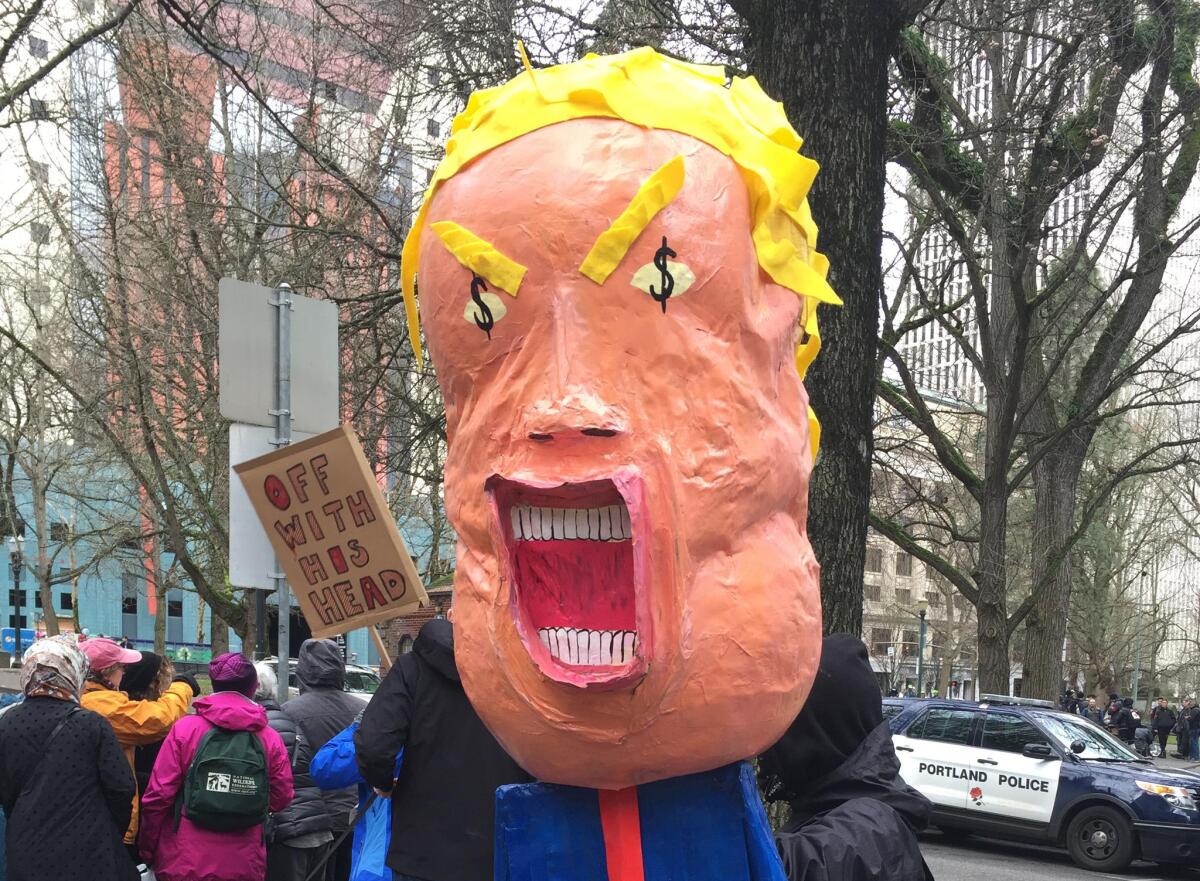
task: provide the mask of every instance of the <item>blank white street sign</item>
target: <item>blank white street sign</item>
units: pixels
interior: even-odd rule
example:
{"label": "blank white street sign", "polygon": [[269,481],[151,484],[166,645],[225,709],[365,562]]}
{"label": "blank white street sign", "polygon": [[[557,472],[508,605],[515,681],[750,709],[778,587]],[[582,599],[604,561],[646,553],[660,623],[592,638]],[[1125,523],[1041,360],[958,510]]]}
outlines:
{"label": "blank white street sign", "polygon": [[[234,471],[233,466],[273,451],[274,428],[234,423],[230,426],[229,441],[230,468],[229,565],[230,584],[235,587],[273,590],[275,585],[271,577],[275,570],[274,551],[241,482]],[[293,443],[311,438],[315,433],[293,432]]]}
{"label": "blank white street sign", "polygon": [[[276,294],[273,288],[222,277],[219,283],[219,406],[222,417],[250,425],[275,426],[275,419],[270,412],[274,406],[276,357],[275,344],[277,309],[270,304]],[[291,407],[293,432],[321,433],[339,425],[338,311],[335,303],[291,293]]]}

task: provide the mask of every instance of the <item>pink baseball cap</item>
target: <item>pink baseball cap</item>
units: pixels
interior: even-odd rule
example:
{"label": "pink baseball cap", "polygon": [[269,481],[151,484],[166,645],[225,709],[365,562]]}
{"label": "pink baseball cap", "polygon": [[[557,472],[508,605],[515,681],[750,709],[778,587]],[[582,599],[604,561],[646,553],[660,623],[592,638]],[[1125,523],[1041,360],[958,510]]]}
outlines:
{"label": "pink baseball cap", "polygon": [[141,660],[141,653],[137,651],[123,648],[113,640],[105,638],[89,638],[80,643],[79,647],[88,658],[91,668],[98,671],[103,670],[118,664],[131,664]]}

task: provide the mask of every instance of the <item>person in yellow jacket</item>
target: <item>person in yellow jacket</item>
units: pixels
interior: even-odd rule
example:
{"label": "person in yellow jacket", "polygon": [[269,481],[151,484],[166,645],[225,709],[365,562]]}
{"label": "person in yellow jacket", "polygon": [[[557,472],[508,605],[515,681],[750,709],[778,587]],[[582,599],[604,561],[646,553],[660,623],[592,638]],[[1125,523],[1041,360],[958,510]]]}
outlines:
{"label": "person in yellow jacket", "polygon": [[[190,674],[180,674],[157,700],[131,700],[120,688],[125,666],[141,659],[140,652],[123,648],[111,639],[91,638],[80,643],[79,647],[89,659],[91,668],[81,700],[81,706],[105,717],[111,725],[133,772],[135,747],[164,739],[173,724],[188,713],[192,699],[199,694],[199,686]],[[135,793],[130,824],[123,839],[127,845],[135,845],[138,826],[138,798]]]}

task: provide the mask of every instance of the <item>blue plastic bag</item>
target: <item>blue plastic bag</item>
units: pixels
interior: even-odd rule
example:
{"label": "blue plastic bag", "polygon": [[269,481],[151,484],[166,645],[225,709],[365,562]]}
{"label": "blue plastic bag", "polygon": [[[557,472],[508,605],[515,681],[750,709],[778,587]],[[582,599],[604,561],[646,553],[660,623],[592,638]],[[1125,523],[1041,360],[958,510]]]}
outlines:
{"label": "blue plastic bag", "polygon": [[[375,797],[356,821],[352,849],[352,864],[350,881],[392,881],[393,875],[385,863],[390,839],[391,801]],[[353,738],[359,723],[355,722],[332,739],[313,757],[309,770],[313,780],[321,789],[337,789],[357,784],[360,808],[371,796],[371,790],[358,772],[354,748]],[[402,749],[396,760],[394,776],[398,777],[403,755]]]}
{"label": "blue plastic bag", "polygon": [[368,808],[363,819],[363,831],[350,881],[392,881],[392,872],[385,864],[390,836],[391,814],[391,802],[377,797]]}

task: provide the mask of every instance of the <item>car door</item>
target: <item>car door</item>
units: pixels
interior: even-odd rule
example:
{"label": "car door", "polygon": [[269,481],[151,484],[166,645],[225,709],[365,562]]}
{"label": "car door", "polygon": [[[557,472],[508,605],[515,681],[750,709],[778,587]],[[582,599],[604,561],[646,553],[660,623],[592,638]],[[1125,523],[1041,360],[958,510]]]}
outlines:
{"label": "car door", "polygon": [[966,805],[971,778],[979,773],[972,767],[977,750],[971,746],[976,721],[983,713],[975,709],[930,707],[900,733],[893,736],[894,745],[901,764],[901,774],[905,781],[923,794],[939,807],[963,809]]}
{"label": "car door", "polygon": [[[1062,760],[1058,748],[1050,743],[1050,739],[1020,713],[989,708],[984,718],[976,764],[987,772],[986,778],[978,783],[978,798],[968,798],[968,810],[1002,815],[1008,818],[1049,824],[1058,789]],[[1045,744],[1052,752],[1052,758],[1024,756],[1023,752],[1027,744]]]}

